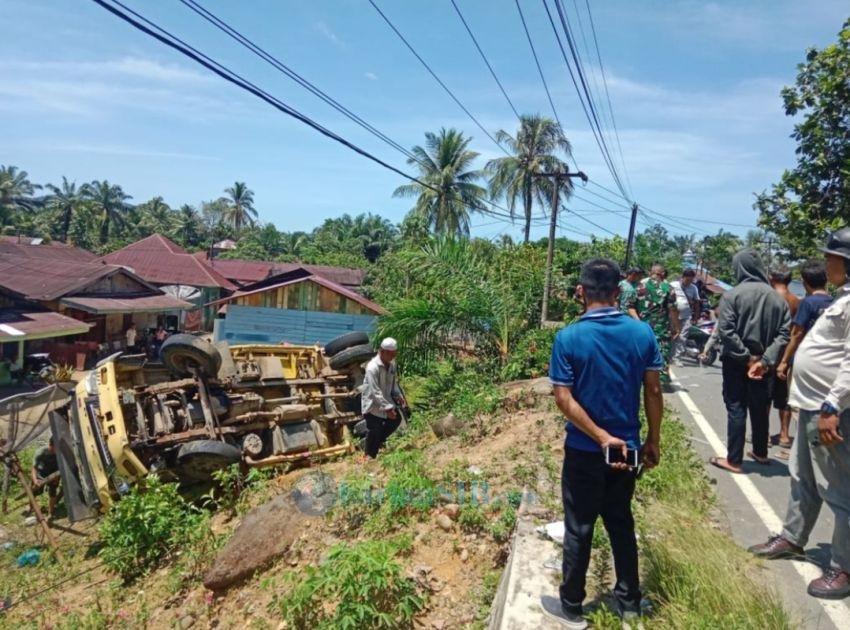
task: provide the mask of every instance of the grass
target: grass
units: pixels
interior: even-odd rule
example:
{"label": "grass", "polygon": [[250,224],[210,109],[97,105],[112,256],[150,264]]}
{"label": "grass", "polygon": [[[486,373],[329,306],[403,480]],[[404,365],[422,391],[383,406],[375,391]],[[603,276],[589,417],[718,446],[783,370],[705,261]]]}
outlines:
{"label": "grass", "polygon": [[[662,458],[660,467],[646,473],[637,485],[635,512],[640,541],[643,582],[642,588],[653,604],[655,613],[643,622],[646,628],[728,629],[788,629],[798,626],[784,608],[778,595],[755,576],[753,570],[756,561],[712,523],[712,509],[716,499],[703,466],[689,443],[687,430],[680,420],[668,412],[662,428]],[[607,607],[601,606],[589,616],[595,628],[620,628],[620,622]],[[601,540],[598,544],[597,554],[606,553]],[[598,580],[604,579],[599,570]]]}

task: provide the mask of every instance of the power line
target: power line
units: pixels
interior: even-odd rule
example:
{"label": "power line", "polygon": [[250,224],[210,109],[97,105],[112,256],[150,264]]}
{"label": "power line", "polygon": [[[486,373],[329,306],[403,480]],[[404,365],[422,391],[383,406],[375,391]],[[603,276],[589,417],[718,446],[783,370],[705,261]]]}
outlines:
{"label": "power line", "polygon": [[[203,66],[225,80],[256,96],[280,111],[300,121],[362,156],[407,179],[435,192],[442,192],[433,186],[389,164],[367,151],[354,144],[294,109],[190,45],[160,26],[123,4],[118,0],[112,0],[113,4],[122,8],[127,14],[103,0],[91,0],[97,4],[134,27]],[[470,206],[461,200],[470,209],[494,216],[499,216],[513,221],[514,217],[508,211],[490,200],[486,201],[490,206],[502,209],[505,214],[486,208]]]}
{"label": "power line", "polygon": [[628,187],[631,193],[631,184],[624,158],[616,121],[608,87],[607,77],[602,59],[594,21],[590,5],[589,0],[585,0],[588,15],[594,44],[601,74],[604,89],[616,142],[619,155]]}
{"label": "power line", "polygon": [[376,128],[305,78],[268,52],[213,13],[194,0],[180,0],[184,5],[211,24],[245,47],[329,105],[406,156],[410,160],[422,164],[412,152]]}
{"label": "power line", "polygon": [[[527,39],[540,77],[555,119],[561,129],[563,130],[563,126],[558,116],[557,111],[540,63],[531,37],[527,25],[519,0],[515,0],[515,2],[523,27]],[[573,160],[576,170],[579,170],[574,159]]]}
{"label": "power line", "polygon": [[601,144],[601,149],[606,157],[611,170],[611,174],[618,188],[622,192],[624,197],[629,199],[610,154],[602,127],[600,123],[595,104],[585,77],[584,69],[566,13],[560,0],[553,0],[570,49],[589,109],[596,126]]}
{"label": "power line", "polygon": [[520,115],[507,93],[484,52],[478,42],[469,25],[464,17],[455,0],[450,0],[457,14],[483,60],[487,66],[491,74],[516,117],[520,119]]}
{"label": "power line", "polygon": [[[605,152],[596,127],[594,126],[593,119],[584,100],[581,89],[580,89],[557,28],[553,17],[546,0],[542,0],[549,21],[569,74],[579,99],[580,104],[591,128],[594,138],[609,171],[616,182],[615,170],[609,156]],[[622,195],[627,198],[625,194]]]}
{"label": "power line", "polygon": [[371,5],[398,37],[444,90],[490,140],[500,148],[506,155],[510,155],[508,151],[494,138],[478,120],[463,104],[433,70],[430,66],[418,53],[391,21],[377,5],[373,0],[368,0]]}

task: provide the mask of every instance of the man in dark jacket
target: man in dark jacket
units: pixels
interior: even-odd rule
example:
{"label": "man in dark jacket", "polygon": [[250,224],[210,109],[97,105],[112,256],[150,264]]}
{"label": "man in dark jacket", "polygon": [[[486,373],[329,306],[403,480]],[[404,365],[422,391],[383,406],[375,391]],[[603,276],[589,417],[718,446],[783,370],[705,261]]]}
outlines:
{"label": "man in dark jacket", "polygon": [[754,250],[745,249],[734,255],[733,265],[738,281],[737,287],[722,296],[717,327],[722,349],[723,396],[728,415],[727,436],[727,458],[712,458],[711,463],[730,472],[742,473],[747,412],[750,416],[753,450],[749,455],[759,463],[768,464],[769,412],[772,372],[781,359],[781,352],[788,342],[790,327],[790,311],[787,303],[768,283],[766,271],[758,254]]}

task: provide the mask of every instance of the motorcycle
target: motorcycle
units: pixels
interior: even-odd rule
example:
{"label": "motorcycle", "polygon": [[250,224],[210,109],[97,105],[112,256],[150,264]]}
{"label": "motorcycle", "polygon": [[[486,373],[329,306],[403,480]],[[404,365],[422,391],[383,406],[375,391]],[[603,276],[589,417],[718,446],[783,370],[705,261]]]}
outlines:
{"label": "motorcycle", "polygon": [[49,353],[32,353],[24,357],[23,365],[21,370],[23,378],[31,385],[37,382],[48,382],[50,378],[55,372],[56,368],[50,359]]}
{"label": "motorcycle", "polygon": [[[704,365],[712,365],[717,359],[719,352],[719,344],[716,336],[709,346],[715,322],[709,321],[703,321],[690,327],[686,332],[683,356],[693,360]],[[704,353],[705,359],[700,358]]]}

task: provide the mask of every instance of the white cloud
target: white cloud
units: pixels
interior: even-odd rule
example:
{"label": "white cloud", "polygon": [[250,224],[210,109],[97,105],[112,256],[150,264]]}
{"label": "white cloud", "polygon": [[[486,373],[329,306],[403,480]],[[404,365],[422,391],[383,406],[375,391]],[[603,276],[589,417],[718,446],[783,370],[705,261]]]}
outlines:
{"label": "white cloud", "polygon": [[340,38],[336,34],[325,22],[320,20],[315,25],[317,30],[327,39],[335,45],[341,48],[345,48],[346,46],[345,42]]}
{"label": "white cloud", "polygon": [[156,159],[167,159],[201,161],[221,161],[220,157],[199,154],[141,149],[112,145],[69,144],[65,145],[50,145],[42,148],[46,151],[53,151],[109,155],[124,157],[132,157]]}
{"label": "white cloud", "polygon": [[377,81],[379,77],[375,74],[371,72],[367,72],[364,74],[365,78],[366,78],[372,81]]}

